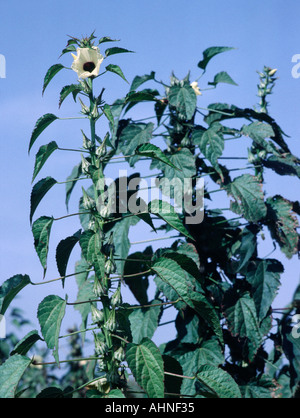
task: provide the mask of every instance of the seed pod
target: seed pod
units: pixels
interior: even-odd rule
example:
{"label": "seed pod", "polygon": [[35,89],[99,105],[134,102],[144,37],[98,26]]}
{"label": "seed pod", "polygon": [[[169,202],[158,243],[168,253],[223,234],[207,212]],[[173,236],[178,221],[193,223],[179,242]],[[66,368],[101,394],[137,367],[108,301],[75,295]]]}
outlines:
{"label": "seed pod", "polygon": [[105,273],[108,275],[115,273],[116,269],[116,266],[114,261],[111,258],[107,260],[105,264]]}
{"label": "seed pod", "polygon": [[86,160],[82,154],[81,153],[82,166],[82,170],[84,174],[89,174],[89,169],[90,163]]}
{"label": "seed pod", "polygon": [[96,297],[100,297],[106,294],[106,290],[102,283],[96,277],[94,281],[93,291]]}
{"label": "seed pod", "polygon": [[112,307],[114,307],[120,305],[122,302],[121,292],[121,288],[119,284],[118,288],[114,294],[112,295],[111,302]]}
{"label": "seed pod", "polygon": [[113,353],[113,357],[116,361],[121,362],[125,359],[125,352],[123,348],[124,347],[120,347]]}

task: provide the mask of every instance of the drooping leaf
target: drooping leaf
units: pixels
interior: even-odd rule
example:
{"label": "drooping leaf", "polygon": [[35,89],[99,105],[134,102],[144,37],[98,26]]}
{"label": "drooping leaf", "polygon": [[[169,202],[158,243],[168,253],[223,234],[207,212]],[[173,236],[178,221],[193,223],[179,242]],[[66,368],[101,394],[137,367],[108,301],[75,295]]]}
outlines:
{"label": "drooping leaf", "polygon": [[59,109],[60,108],[65,99],[72,93],[74,100],[79,92],[82,91],[82,86],[79,84],[72,84],[64,87],[63,88],[60,93],[59,105]]}
{"label": "drooping leaf", "polygon": [[197,375],[197,385],[196,383],[197,392],[207,398],[242,398],[241,393],[238,385],[231,375],[222,369],[218,367],[209,365],[204,365],[199,368]]}
{"label": "drooping leaf", "polygon": [[110,230],[113,234],[113,239],[115,250],[115,254],[117,270],[120,275],[123,275],[124,269],[125,261],[128,255],[130,248],[130,241],[128,237],[131,226],[135,226],[140,220],[136,215],[132,217],[125,217],[120,221],[115,223],[114,227]]}
{"label": "drooping leaf", "polygon": [[35,221],[32,226],[32,231],[34,239],[34,245],[39,258],[41,263],[44,270],[44,277],[47,269],[47,259],[49,247],[50,234],[54,219],[53,217],[42,216]]}
{"label": "drooping leaf", "polygon": [[30,151],[33,145],[36,140],[45,129],[53,122],[59,118],[56,115],[48,113],[39,118],[37,121],[31,136],[29,147],[29,151]]}
{"label": "drooping leaf", "polygon": [[144,83],[150,80],[154,80],[155,76],[155,72],[152,71],[149,75],[137,76],[134,78],[130,87],[130,91],[134,91]]}
{"label": "drooping leaf", "polygon": [[249,261],[254,254],[257,248],[257,236],[252,226],[246,226],[242,232],[240,245],[235,254],[238,258],[237,264],[234,270],[238,273],[244,269],[247,265]]}
{"label": "drooping leaf", "polygon": [[160,148],[154,145],[150,144],[142,144],[136,149],[135,153],[140,156],[148,157],[153,159],[157,159],[165,164],[170,166],[176,170],[181,170],[173,164],[167,157]]}
{"label": "drooping leaf", "polygon": [[78,179],[82,174],[82,163],[80,163],[74,167],[70,175],[71,176],[68,176],[66,184],[66,206],[68,210],[68,206],[71,194],[76,184]]}
{"label": "drooping leaf", "polygon": [[214,125],[208,129],[201,135],[199,143],[199,147],[204,156],[209,160],[212,165],[220,175],[223,181],[223,175],[218,163],[218,158],[221,157],[224,149],[224,139],[222,135],[219,131],[219,126]]}
{"label": "drooping leaf", "polygon": [[247,281],[253,286],[253,297],[257,312],[258,318],[260,321],[265,318],[276,295],[280,285],[280,273],[284,271],[282,264],[278,260],[266,259],[252,261],[250,264],[246,276]]}
{"label": "drooping leaf", "polygon": [[198,63],[198,67],[204,70],[206,70],[207,65],[212,58],[217,55],[224,52],[232,50],[233,49],[235,49],[231,47],[209,47],[211,48],[207,48],[203,53],[203,59]]}
{"label": "drooping leaf", "polygon": [[56,249],[56,261],[59,273],[62,277],[65,276],[68,262],[69,260],[70,255],[74,247],[79,241],[81,234],[81,229],[74,234],[61,241],[58,245]]}
{"label": "drooping leaf", "polygon": [[31,203],[30,212],[30,222],[32,222],[32,219],[35,212],[39,204],[48,191],[57,183],[57,181],[51,177],[50,178],[49,176],[45,178],[36,183],[33,187],[31,194],[30,203]]}
{"label": "drooping leaf", "polygon": [[224,187],[228,194],[232,196],[235,200],[235,202],[231,204],[232,210],[236,213],[243,215],[248,221],[256,223],[267,215],[267,208],[264,201],[264,197],[262,189],[262,185],[257,178],[249,174],[245,174],[234,179],[234,181]]}
{"label": "drooping leaf", "polygon": [[[183,375],[187,376],[192,377],[196,375],[200,367],[204,365],[218,366],[224,363],[224,355],[221,350],[219,342],[215,339],[202,342],[201,346],[192,351],[189,351],[184,354],[177,357],[178,360],[182,368]],[[188,394],[192,396],[196,394],[196,380],[184,379],[182,383],[181,390],[181,394]]]}
{"label": "drooping leaf", "polygon": [[130,326],[131,326],[132,342],[138,345],[143,339],[147,337],[150,339],[152,338],[157,328],[160,315],[161,315],[161,306],[154,306],[156,305],[160,305],[161,301],[157,300],[153,300],[150,304],[154,307],[140,308],[133,309],[129,316]]}
{"label": "drooping leaf", "polygon": [[150,213],[155,214],[163,220],[169,225],[173,228],[181,233],[181,234],[194,241],[194,239],[189,233],[183,224],[178,215],[175,211],[174,207],[167,202],[159,200],[154,200],[149,203],[148,208]]}
{"label": "drooping leaf", "polygon": [[106,57],[117,54],[124,53],[132,53],[133,51],[128,50],[124,48],[117,47],[114,47],[106,49],[105,54]]}
{"label": "drooping leaf", "polygon": [[[132,156],[139,145],[145,144],[149,142],[152,136],[152,133],[154,126],[152,123],[145,124],[141,123],[131,123],[123,129],[121,134],[120,139],[119,147],[124,156]],[[129,162],[132,167],[134,164],[139,158],[138,155],[133,157],[128,157],[126,158]]]}
{"label": "drooping leaf", "polygon": [[[124,280],[126,284],[129,288],[138,302],[142,305],[148,304],[148,296],[147,291],[149,284],[148,276],[152,273],[147,272],[151,263],[151,259],[153,252],[151,247],[147,247],[143,252],[138,252],[131,254],[128,256],[124,266]],[[134,278],[130,277],[125,277],[131,275],[134,274]],[[141,273],[141,276],[136,274]]]}
{"label": "drooping leaf", "polygon": [[196,109],[197,98],[192,87],[187,83],[182,84],[184,85],[175,85],[171,86],[168,95],[169,105],[175,108],[180,118],[188,120],[191,120],[193,116]]}
{"label": "drooping leaf", "polygon": [[49,144],[41,146],[37,154],[36,155],[34,170],[32,181],[32,183],[44,165],[45,163],[53,152],[58,149],[58,144],[54,141],[53,141],[49,143]]}
{"label": "drooping leaf", "polygon": [[54,350],[53,355],[55,359],[57,364],[59,364],[59,355],[58,351],[59,341],[59,337],[61,326],[62,321],[65,315],[66,305],[67,301],[55,295],[49,295],[39,304],[37,316],[40,324],[42,334],[47,345],[48,349]]}
{"label": "drooping leaf", "polygon": [[223,71],[215,75],[213,82],[209,82],[208,84],[210,85],[214,85],[215,86],[220,83],[225,83],[237,86],[237,82],[236,84],[232,78],[231,78],[227,72]]}
{"label": "drooping leaf", "polygon": [[247,338],[248,342],[248,353],[250,362],[254,359],[256,353],[262,342],[262,336],[256,311],[256,307],[253,299],[248,292],[235,300],[231,297],[229,292],[228,296],[229,298],[228,305],[225,311],[225,315],[227,319],[228,326],[234,336],[238,336],[240,338]]}
{"label": "drooping leaf", "polygon": [[277,152],[273,144],[267,141],[266,142],[266,138],[273,137],[275,134],[271,125],[257,121],[258,122],[254,122],[247,126],[245,124],[242,128],[242,133],[246,136],[248,136],[253,139],[254,142],[262,147],[268,152],[273,154],[273,153],[277,154]]}
{"label": "drooping leaf", "polygon": [[0,287],[0,315],[4,315],[10,304],[14,299],[17,294],[26,286],[31,283],[30,279],[28,275],[23,275],[17,274],[4,282]]}
{"label": "drooping leaf", "polygon": [[44,94],[44,92],[46,88],[55,75],[64,68],[66,68],[61,64],[53,64],[48,70],[45,76],[43,86],[42,94]]}
{"label": "drooping leaf", "polygon": [[[170,394],[179,394],[183,380],[183,378],[181,378],[177,377],[183,375],[182,367],[181,366],[179,362],[174,358],[168,355],[163,355],[164,367],[165,372],[169,372],[171,374],[166,374],[165,377],[165,391],[167,396],[173,398],[171,397],[177,398],[177,396]],[[172,376],[174,375],[174,374],[178,376]]]}
{"label": "drooping leaf", "polygon": [[86,261],[91,264],[94,262],[95,256],[97,254],[101,252],[101,244],[102,242],[100,234],[91,230],[85,230],[81,235],[79,240],[82,251],[82,253]]}
{"label": "drooping leaf", "polygon": [[39,335],[37,329],[33,331],[29,332],[26,336],[17,343],[10,355],[12,356],[16,354],[17,354],[25,356],[28,352],[34,345],[37,341],[42,340],[40,336]]}
{"label": "drooping leaf", "polygon": [[285,199],[279,195],[268,198],[266,202],[268,210],[265,222],[269,229],[273,238],[279,245],[284,254],[291,259],[293,255],[297,253],[298,249],[299,236],[296,229],[299,225],[298,221],[294,212],[293,211],[293,203]]}
{"label": "drooping leaf", "polygon": [[0,367],[0,398],[3,399],[14,398],[18,384],[26,370],[29,366],[32,360],[26,357],[18,354],[12,356],[4,363]]}
{"label": "drooping leaf", "polygon": [[164,366],[163,359],[156,345],[148,338],[145,338],[138,344],[129,343],[126,348],[126,358],[128,365],[134,376],[137,382],[146,392],[149,398],[164,398]]}
{"label": "drooping leaf", "polygon": [[262,163],[264,166],[273,170],[278,174],[281,175],[289,175],[296,176],[300,179],[300,170],[299,161],[297,158],[290,154],[286,154],[282,156],[272,155],[266,160],[263,160]]}
{"label": "drooping leaf", "polygon": [[123,73],[123,72],[119,66],[114,64],[108,64],[110,65],[106,66],[106,70],[114,73],[118,75],[124,80],[128,83],[128,82]]}

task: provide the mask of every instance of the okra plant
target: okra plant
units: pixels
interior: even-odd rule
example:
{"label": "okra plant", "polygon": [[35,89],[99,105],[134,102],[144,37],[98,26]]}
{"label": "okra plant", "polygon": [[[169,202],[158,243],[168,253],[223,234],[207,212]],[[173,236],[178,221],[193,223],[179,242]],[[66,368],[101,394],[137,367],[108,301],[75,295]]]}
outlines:
{"label": "okra plant", "polygon": [[[268,99],[276,82],[276,70],[266,66],[259,74],[258,95],[260,100],[255,108],[243,108],[221,102],[205,106],[201,105],[204,96],[223,82],[239,88],[227,71],[220,71],[205,87],[203,81],[212,59],[224,53],[233,53],[232,47],[208,47],[197,65],[197,76],[191,80],[190,73],[180,81],[173,72],[168,82],[159,81],[154,72],[136,77],[129,84],[120,66],[113,63],[116,54],[132,52],[118,46],[104,48],[104,44],[116,41],[108,37],[97,39],[94,34],[84,39],[70,37],[61,55],[72,65],[53,64],[44,77],[43,94],[56,74],[69,70],[70,84],[62,88],[59,97],[59,108],[66,99],[77,103],[82,118],[89,122],[89,130],[80,130],[71,151],[54,141],[40,146],[35,158],[30,216],[35,249],[41,263],[44,279],[47,269],[49,242],[53,224],[71,216],[80,217],[81,229],[61,240],[56,249],[56,264],[62,286],[71,279],[79,288],[76,302],[50,294],[36,307],[40,331],[32,331],[16,344],[10,356],[0,367],[0,397],[26,396],[30,366],[38,366],[41,373],[48,366],[34,357],[35,345],[43,343],[54,354],[53,366],[69,361],[85,368],[86,382],[69,379],[61,382],[61,387],[45,385],[36,397],[71,397],[77,394],[89,398],[134,397],[136,393],[147,398],[236,398],[299,397],[300,365],[300,341],[297,324],[300,294],[298,288],[289,306],[277,311],[272,305],[284,276],[284,267],[280,261],[263,254],[262,241],[268,238],[289,260],[299,252],[298,217],[300,213],[299,201],[289,201],[280,190],[277,195],[268,195],[265,185],[265,172],[271,170],[276,175],[300,177],[300,161],[290,150],[285,133],[269,113]],[[35,219],[36,210],[48,192],[59,182],[49,175],[38,180],[48,159],[62,149],[66,152],[79,151],[80,158],[66,181],[66,201],[67,207],[75,187],[85,184],[78,206],[78,213],[63,215],[58,219],[48,214]],[[64,337],[88,336],[94,340],[94,352],[92,356],[62,359],[60,353],[61,327],[67,308],[80,311],[82,322],[79,329]],[[33,282],[28,275],[18,274],[3,282],[0,289],[0,315],[4,314],[19,292],[26,286],[47,285],[51,280]],[[154,241],[172,237],[172,245],[155,249],[148,241],[143,251],[133,252],[128,236],[132,226],[142,238],[145,228],[156,233]],[[112,72],[130,85],[126,96],[107,103],[103,75]],[[154,337],[165,310],[170,308],[174,313],[175,340],[166,339],[158,347]],[[29,140],[30,152],[48,126],[61,118],[48,112],[38,119]],[[123,171],[109,182],[106,174],[110,163],[128,163],[128,176]],[[72,274],[67,274],[69,258],[75,246],[79,246],[81,254]],[[135,166],[142,161],[152,171],[151,186],[143,174],[135,173]],[[145,103],[154,111],[141,120],[134,117],[137,107]],[[123,301],[125,286],[133,294],[135,305]],[[235,155],[228,155],[227,146],[237,142]],[[214,203],[215,193],[222,195],[222,207]],[[154,289],[154,298],[149,298],[149,288]]]}

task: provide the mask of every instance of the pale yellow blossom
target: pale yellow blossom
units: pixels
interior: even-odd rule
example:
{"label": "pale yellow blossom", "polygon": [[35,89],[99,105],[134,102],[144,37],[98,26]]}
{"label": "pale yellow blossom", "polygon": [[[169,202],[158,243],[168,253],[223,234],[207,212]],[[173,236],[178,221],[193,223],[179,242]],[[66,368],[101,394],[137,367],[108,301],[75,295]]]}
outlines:
{"label": "pale yellow blossom", "polygon": [[91,77],[95,77],[99,75],[100,67],[101,63],[103,62],[104,58],[101,54],[99,48],[95,46],[91,48],[77,48],[77,55],[72,54],[74,60],[71,67],[77,73],[79,78],[84,79]]}
{"label": "pale yellow blossom", "polygon": [[191,87],[192,87],[194,91],[197,96],[199,95],[203,95],[202,94],[198,86],[198,82],[196,81],[195,81],[191,83]]}

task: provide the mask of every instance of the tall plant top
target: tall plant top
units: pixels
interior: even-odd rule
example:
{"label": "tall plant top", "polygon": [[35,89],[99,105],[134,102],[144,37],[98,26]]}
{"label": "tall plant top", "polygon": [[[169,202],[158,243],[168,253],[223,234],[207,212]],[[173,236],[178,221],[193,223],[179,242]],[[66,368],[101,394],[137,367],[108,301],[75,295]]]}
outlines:
{"label": "tall plant top", "polygon": [[[282,189],[275,195],[268,195],[265,172],[273,172],[274,176],[284,176],[288,188],[290,176],[300,178],[300,161],[291,151],[285,133],[270,114],[268,101],[277,79],[277,70],[266,66],[259,74],[258,92],[259,102],[254,108],[219,102],[203,107],[203,97],[223,83],[239,87],[226,71],[218,72],[205,87],[204,82],[212,58],[221,58],[223,53],[235,53],[232,47],[211,47],[205,50],[192,79],[189,73],[182,81],[173,73],[167,82],[160,81],[154,72],[136,77],[129,83],[119,65],[114,63],[118,54],[133,52],[118,46],[103,47],[116,41],[108,37],[97,39],[94,34],[82,40],[71,36],[61,54],[69,66],[58,63],[51,66],[44,77],[43,95],[53,79],[63,71],[68,72],[71,82],[60,90],[59,107],[73,98],[81,113],[65,118],[50,112],[38,119],[28,142],[31,154],[49,125],[62,123],[67,126],[75,119],[82,119],[85,128],[74,139],[72,148],[53,140],[37,150],[33,172],[30,215],[34,244],[42,269],[42,279],[34,282],[28,275],[18,274],[3,282],[0,288],[0,318],[4,318],[7,310],[21,290],[28,286],[35,290],[52,282],[72,281],[78,288],[77,300],[50,294],[43,299],[37,308],[37,318],[40,329],[32,331],[11,347],[10,356],[0,365],[0,397],[57,397],[120,398],[137,396],[152,398],[228,398],[299,397],[300,368],[299,287],[288,308],[272,306],[284,278],[284,266],[278,259],[270,257],[277,248],[289,259],[298,255],[300,202],[288,200]],[[50,213],[37,217],[39,205],[50,190],[66,187],[65,201],[67,211],[75,188],[83,190],[76,213],[63,212],[58,219]],[[46,279],[50,236],[54,225],[63,223],[68,216],[80,220],[81,228],[68,237],[62,237],[56,249],[57,278]],[[48,160],[62,152],[79,154],[78,162],[65,182],[43,174]],[[108,72],[120,77],[130,86],[126,96],[107,102],[106,77]],[[167,309],[172,313],[176,339],[170,340],[165,332],[165,339],[158,347],[155,334],[158,327],[171,326],[164,316]],[[61,330],[66,311],[74,309],[80,313],[83,322],[65,336]],[[60,353],[60,344],[64,338],[71,338],[72,350],[67,358]],[[37,358],[38,347],[43,344],[53,355],[53,361]],[[80,249],[81,257],[70,274],[69,259],[75,247]],[[64,377],[54,377],[54,370],[64,364],[70,366]],[[84,356],[86,340],[93,341],[93,356]],[[125,303],[124,288],[131,292],[136,303]],[[267,256],[261,243],[265,240],[275,247]],[[137,120],[134,115],[140,104],[145,117]],[[132,227],[137,241],[131,243],[128,236]],[[133,250],[136,243],[144,244],[142,251]],[[152,232],[151,239],[144,239],[147,232]],[[135,173],[137,164],[143,172]],[[115,178],[110,179],[113,166]]]}

